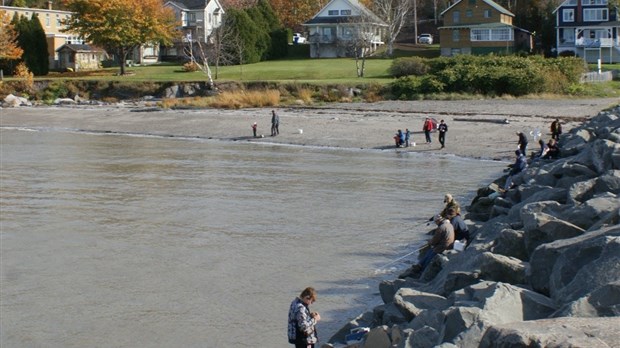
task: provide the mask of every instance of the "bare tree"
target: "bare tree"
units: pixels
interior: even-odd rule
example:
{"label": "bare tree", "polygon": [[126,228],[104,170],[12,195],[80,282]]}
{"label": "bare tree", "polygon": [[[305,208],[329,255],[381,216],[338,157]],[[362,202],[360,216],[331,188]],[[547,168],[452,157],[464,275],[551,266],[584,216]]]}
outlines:
{"label": "bare tree", "polygon": [[394,47],[394,43],[401,30],[404,25],[409,14],[413,7],[413,0],[374,0],[374,7],[376,14],[388,24],[387,33],[388,55],[392,56]]}
{"label": "bare tree", "polygon": [[232,27],[226,24],[223,24],[214,30],[210,36],[209,39],[211,43],[209,53],[209,57],[215,67],[215,79],[218,80],[219,68],[220,66],[229,65],[233,63],[235,59],[231,56],[231,52],[235,51],[231,48],[238,39]]}
{"label": "bare tree", "polygon": [[362,14],[359,16],[351,17],[348,23],[349,31],[349,35],[338,40],[338,46],[344,49],[348,56],[352,56],[355,58],[357,77],[364,77],[366,57],[373,49],[377,36],[375,32],[377,25],[376,21],[366,14]]}
{"label": "bare tree", "polygon": [[183,39],[184,43],[183,48],[184,56],[189,59],[192,64],[196,66],[207,76],[210,88],[214,86],[214,85],[212,76],[208,61],[208,53],[206,48],[206,44],[201,42],[200,40],[194,40],[190,31]]}

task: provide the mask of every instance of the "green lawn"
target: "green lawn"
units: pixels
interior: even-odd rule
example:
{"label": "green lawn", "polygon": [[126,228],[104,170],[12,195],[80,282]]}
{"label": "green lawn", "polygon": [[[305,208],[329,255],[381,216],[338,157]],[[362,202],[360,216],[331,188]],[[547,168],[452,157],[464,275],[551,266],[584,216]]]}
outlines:
{"label": "green lawn", "polygon": [[[365,78],[357,78],[355,59],[346,58],[338,58],[336,59],[299,59],[270,61],[241,65],[220,67],[217,73],[217,81],[261,81],[309,83],[318,84],[349,84],[374,82],[385,83],[394,80],[386,74],[392,62],[392,59],[367,59],[365,65]],[[159,64],[157,65],[128,67],[126,71],[133,74],[126,76],[115,76],[119,71],[119,67],[88,73],[53,73],[39,79],[43,80],[56,79],[75,79],[108,81],[112,80],[127,81],[154,81],[158,82],[175,81],[206,81],[206,75],[201,72],[184,72],[180,65]],[[211,67],[213,78],[216,74],[215,67]]]}

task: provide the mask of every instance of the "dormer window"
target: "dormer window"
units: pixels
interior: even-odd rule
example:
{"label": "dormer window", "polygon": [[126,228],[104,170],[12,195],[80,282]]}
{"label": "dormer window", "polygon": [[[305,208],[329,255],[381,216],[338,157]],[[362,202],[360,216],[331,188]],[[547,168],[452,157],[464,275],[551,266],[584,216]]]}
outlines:
{"label": "dormer window", "polygon": [[335,16],[339,15],[339,11],[337,10],[329,10],[328,13],[329,16]]}
{"label": "dormer window", "polygon": [[340,15],[346,16],[350,16],[351,15],[351,11],[350,9],[348,10],[342,10],[340,11]]}

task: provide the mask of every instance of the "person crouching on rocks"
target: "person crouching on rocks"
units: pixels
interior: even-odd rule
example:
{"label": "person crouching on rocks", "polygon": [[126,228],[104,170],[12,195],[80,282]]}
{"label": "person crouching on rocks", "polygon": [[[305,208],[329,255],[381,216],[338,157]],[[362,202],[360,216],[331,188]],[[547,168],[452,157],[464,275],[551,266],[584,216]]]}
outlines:
{"label": "person crouching on rocks", "polygon": [[452,248],[455,240],[454,228],[448,219],[440,215],[435,215],[434,220],[438,227],[435,230],[432,238],[427,245],[431,247],[417,266],[411,267],[415,271],[422,272],[428,265],[436,255]]}

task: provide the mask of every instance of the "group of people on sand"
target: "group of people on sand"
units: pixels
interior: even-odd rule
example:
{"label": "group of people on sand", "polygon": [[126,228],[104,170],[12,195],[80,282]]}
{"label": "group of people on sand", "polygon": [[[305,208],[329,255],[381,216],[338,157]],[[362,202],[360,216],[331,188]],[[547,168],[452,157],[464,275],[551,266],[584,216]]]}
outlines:
{"label": "group of people on sand", "polygon": [[[441,149],[445,148],[445,142],[446,134],[448,130],[448,126],[443,119],[442,119],[438,125],[433,119],[426,117],[423,125],[422,130],[425,135],[425,140],[427,145],[432,144],[431,132],[436,129],[438,133],[438,140],[441,146]],[[397,148],[402,147],[409,147],[412,142],[415,145],[411,136],[411,132],[407,128],[404,133],[399,129],[394,136],[395,145]]]}
{"label": "group of people on sand", "polygon": [[[546,144],[542,138],[538,142],[540,147],[538,151],[531,154],[531,163],[540,160],[555,159],[559,158],[560,154],[559,138],[562,133],[562,126],[559,119],[555,119],[550,126],[551,138]],[[518,150],[515,151],[516,158],[514,163],[508,169],[509,173],[502,191],[506,191],[514,186],[513,181],[513,177],[527,168],[528,164],[526,154],[528,142],[527,136],[522,132],[517,132],[518,140]]]}

